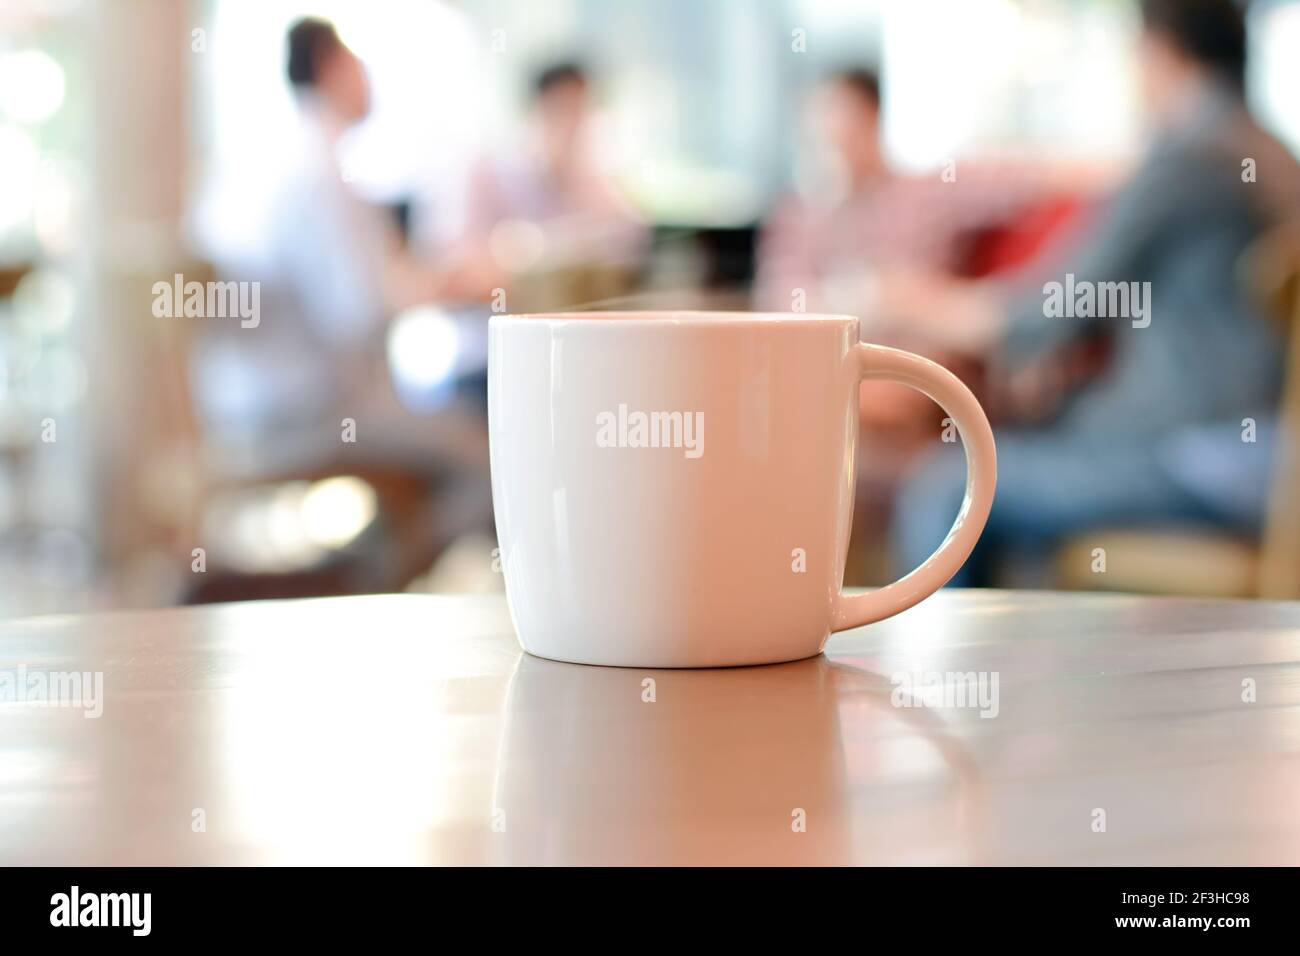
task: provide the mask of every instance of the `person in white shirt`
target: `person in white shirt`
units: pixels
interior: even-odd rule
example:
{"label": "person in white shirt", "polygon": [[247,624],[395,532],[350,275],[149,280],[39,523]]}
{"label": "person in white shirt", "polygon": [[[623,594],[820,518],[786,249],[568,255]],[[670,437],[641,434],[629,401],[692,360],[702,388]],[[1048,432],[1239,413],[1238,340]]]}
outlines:
{"label": "person in white shirt", "polygon": [[205,424],[215,432],[250,437],[337,422],[334,413],[356,415],[359,394],[383,385],[382,347],[386,321],[403,308],[435,299],[447,286],[446,277],[404,253],[396,225],[381,209],[365,202],[346,181],[336,153],[341,136],[370,112],[370,86],[365,67],[326,20],[307,18],[297,21],[287,33],[287,74],[297,102],[297,122],[281,142],[265,143],[266,165],[274,182],[263,214],[262,247],[248,276],[261,282],[261,316],[256,328],[208,327],[195,357],[196,396]]}

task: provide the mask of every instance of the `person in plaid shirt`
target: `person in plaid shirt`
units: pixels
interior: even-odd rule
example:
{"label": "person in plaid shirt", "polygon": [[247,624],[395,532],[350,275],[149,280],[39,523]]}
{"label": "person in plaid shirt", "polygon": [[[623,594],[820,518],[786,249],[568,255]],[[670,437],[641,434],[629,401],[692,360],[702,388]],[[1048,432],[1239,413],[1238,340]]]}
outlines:
{"label": "person in plaid shirt", "polygon": [[858,314],[866,319],[879,313],[880,286],[898,273],[953,273],[961,267],[964,238],[974,231],[1003,221],[1045,194],[1051,183],[1048,172],[1011,163],[964,165],[959,173],[954,163],[925,175],[902,175],[889,169],[880,148],[880,89],[876,74],[862,68],[833,73],[815,92],[813,100],[814,133],[828,168],[807,195],[796,194],[779,204],[763,230],[759,248],[755,298],[758,308]]}

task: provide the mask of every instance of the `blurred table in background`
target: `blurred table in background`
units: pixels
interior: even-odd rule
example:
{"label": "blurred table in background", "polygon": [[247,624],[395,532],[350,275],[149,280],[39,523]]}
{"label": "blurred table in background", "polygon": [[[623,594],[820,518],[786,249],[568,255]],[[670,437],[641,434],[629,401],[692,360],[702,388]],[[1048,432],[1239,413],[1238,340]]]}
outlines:
{"label": "blurred table in background", "polygon": [[[1300,605],[1040,593],[947,591],[889,622],[832,637],[825,656],[787,665],[712,671],[609,669],[552,663],[520,653],[501,597],[360,596],[0,622],[0,670],[11,692],[19,675],[102,672],[102,712],[0,702],[0,864],[519,863],[1300,864]],[[965,675],[997,693],[984,700],[927,699],[923,691],[932,674]]]}

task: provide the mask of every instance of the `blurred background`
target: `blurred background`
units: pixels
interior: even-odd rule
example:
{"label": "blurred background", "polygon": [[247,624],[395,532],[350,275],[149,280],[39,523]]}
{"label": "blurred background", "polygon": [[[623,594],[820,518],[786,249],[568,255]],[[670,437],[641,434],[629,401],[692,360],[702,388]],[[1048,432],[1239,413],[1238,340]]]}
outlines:
{"label": "blurred background", "polygon": [[[948,364],[976,389],[999,429],[1000,497],[983,547],[957,584],[1298,598],[1300,590],[1300,347],[1290,329],[1299,316],[1300,2],[1209,0],[334,0],[8,0],[0,9],[0,615],[399,590],[460,592],[501,590],[488,483],[485,394],[486,321],[493,312],[601,308],[756,309],[860,314],[865,339],[909,348]],[[859,488],[847,584],[885,584],[938,545],[961,500],[960,456],[938,408],[898,387],[863,386]],[[1150,283],[1145,305],[1126,298],[1122,314],[1052,307],[1045,283]]]}

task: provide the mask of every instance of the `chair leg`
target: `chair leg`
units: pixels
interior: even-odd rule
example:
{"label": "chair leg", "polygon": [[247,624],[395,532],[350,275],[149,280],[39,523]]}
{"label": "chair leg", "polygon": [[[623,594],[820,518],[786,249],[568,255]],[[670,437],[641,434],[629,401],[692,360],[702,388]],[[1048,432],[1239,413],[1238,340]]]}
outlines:
{"label": "chair leg", "polygon": [[1288,332],[1286,384],[1278,423],[1273,482],[1266,514],[1258,587],[1260,598],[1291,601],[1300,598],[1300,441],[1300,361],[1300,289],[1293,288],[1292,318]]}

